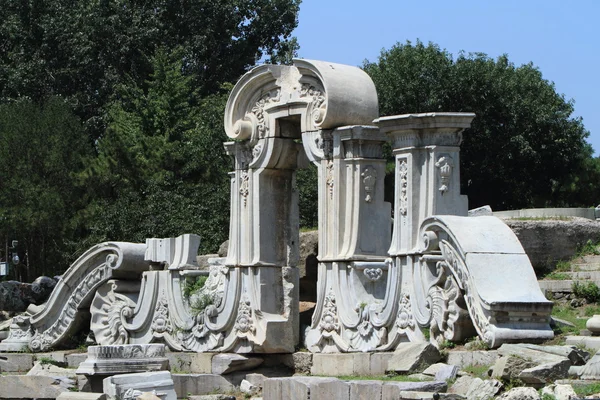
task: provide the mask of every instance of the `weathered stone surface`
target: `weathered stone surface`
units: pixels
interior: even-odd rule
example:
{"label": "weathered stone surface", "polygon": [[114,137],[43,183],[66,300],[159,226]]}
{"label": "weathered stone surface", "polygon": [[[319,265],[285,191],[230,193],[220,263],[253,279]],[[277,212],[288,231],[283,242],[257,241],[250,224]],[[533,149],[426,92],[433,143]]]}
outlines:
{"label": "weathered stone surface", "polygon": [[600,379],[600,354],[596,353],[579,371],[579,375],[580,379],[589,380],[595,380]]}
{"label": "weathered stone surface", "polygon": [[212,373],[212,361],[213,353],[203,353],[181,352],[166,352],[165,355],[169,362],[171,371],[177,371],[177,373],[195,373],[208,374]]}
{"label": "weathered stone surface", "polygon": [[[370,355],[369,353],[334,353],[330,354],[322,353],[313,354],[313,363],[311,369],[311,375],[339,376],[354,375],[360,373],[365,364],[364,359],[369,359]],[[331,367],[335,365],[335,369]]]}
{"label": "weathered stone surface", "polygon": [[463,375],[465,376],[458,377],[456,381],[452,384],[448,390],[448,393],[458,394],[464,396],[468,393],[469,389],[475,378],[469,375]]}
{"label": "weathered stone surface", "polygon": [[33,367],[34,354],[14,353],[0,353],[0,372],[25,372]]}
{"label": "weathered stone surface", "polygon": [[503,344],[498,350],[498,354],[502,356],[515,356],[532,361],[537,364],[553,363],[568,360],[565,356],[562,356],[535,349],[528,348],[527,345],[515,344]]}
{"label": "weathered stone surface", "polygon": [[197,395],[187,396],[188,400],[236,400],[235,396],[223,394],[212,394],[210,395]]}
{"label": "weathered stone surface", "polygon": [[427,400],[431,399],[436,400],[467,400],[467,398],[461,395],[456,394],[442,393],[420,392],[406,391],[400,393],[399,400]]}
{"label": "weathered stone surface", "polygon": [[542,390],[542,395],[549,394],[547,395],[553,396],[557,400],[573,400],[578,397],[572,386],[568,384],[550,384],[552,385],[545,386]]}
{"label": "weathered stone surface", "polygon": [[87,358],[84,362],[80,364],[77,370],[77,374],[94,375],[107,375],[116,374],[166,370],[169,364],[165,354],[165,344],[145,344],[139,345],[135,345],[125,345],[91,346],[88,349]]}
{"label": "weathered stone surface", "polygon": [[401,343],[396,349],[393,356],[390,359],[388,363],[388,370],[404,374],[423,371],[428,366],[440,360],[441,356],[437,348],[435,348],[431,343]]}
{"label": "weathered stone surface", "polygon": [[402,392],[408,391],[427,392],[444,392],[447,390],[447,386],[446,382],[432,381],[430,382],[384,382],[382,386],[382,400],[394,400],[400,398]]}
{"label": "weathered stone surface", "polygon": [[541,351],[551,354],[566,357],[571,361],[572,365],[584,365],[590,358],[589,352],[577,347],[572,345],[552,346],[544,346],[524,343],[519,345],[529,349]]}
{"label": "weathered stone surface", "polygon": [[522,381],[528,384],[543,384],[553,382],[558,379],[563,379],[567,378],[570,365],[570,361],[566,360],[559,361],[552,363],[547,363],[523,370],[518,376]]}
{"label": "weathered stone surface", "polygon": [[540,396],[538,392],[534,388],[530,387],[517,387],[511,389],[503,394],[496,399],[501,400],[540,400]]}
{"label": "weathered stone surface", "polygon": [[240,387],[240,391],[246,394],[250,394],[251,395],[256,393],[261,389],[244,378],[241,382]]}
{"label": "weathered stone surface", "polygon": [[513,379],[519,376],[519,375],[523,370],[537,366],[538,364],[518,356],[509,355],[509,356],[499,358],[494,365],[491,377],[501,379]]}
{"label": "weathered stone surface", "polygon": [[0,375],[0,399],[54,399],[64,392],[68,392],[70,387],[74,387],[63,380],[51,377],[18,375]]}
{"label": "weathered stone surface", "polygon": [[297,374],[298,373],[306,374],[310,373],[311,368],[313,363],[313,354],[308,352],[297,352],[292,354],[293,365],[291,366]]}
{"label": "weathered stone surface", "polygon": [[484,351],[470,351],[454,350],[449,352],[447,358],[447,364],[460,366],[458,367],[463,368],[470,365],[490,365],[494,364],[498,357],[498,354],[496,350]]}
{"label": "weathered stone surface", "polygon": [[493,215],[492,208],[488,205],[484,205],[486,206],[479,207],[468,211],[468,216],[471,217],[485,216],[489,216]]}
{"label": "weathered stone surface", "polygon": [[349,381],[350,389],[350,400],[370,400],[377,399],[381,398],[383,381],[366,380],[364,381]]}
{"label": "weathered stone surface", "polygon": [[67,354],[65,358],[66,358],[66,361],[67,367],[72,368],[78,368],[80,364],[86,360],[87,358],[87,353],[74,353],[70,354]]}
{"label": "weathered stone surface", "polygon": [[216,391],[223,392],[227,392],[234,389],[234,386],[226,379],[223,376],[214,374],[172,374],[173,384],[178,398],[184,398],[188,396],[188,394],[195,395],[203,395],[213,393]]}
{"label": "weathered stone surface", "polygon": [[468,390],[466,396],[469,400],[489,400],[493,399],[503,386],[501,382],[495,379],[489,380],[483,380],[479,378],[474,378],[470,385]]}
{"label": "weathered stone surface", "polygon": [[68,391],[70,392],[64,392],[60,394],[57,398],[57,400],[106,400],[106,394],[102,393],[78,392]]}
{"label": "weathered stone surface", "polygon": [[440,381],[444,381],[450,379],[455,379],[459,371],[459,367],[455,365],[450,365],[443,363],[437,363],[430,366],[422,372],[423,374],[435,377],[436,380]]}
{"label": "weathered stone surface", "polygon": [[349,399],[350,393],[350,385],[347,383],[334,378],[297,376],[299,377],[279,378],[269,378],[264,381],[263,394],[263,399],[289,399],[308,400],[314,398],[321,399],[337,399],[344,400]]}
{"label": "weathered stone surface", "polygon": [[170,372],[166,371],[159,371],[157,372],[151,372],[128,374],[116,375],[108,377],[103,380],[103,390],[107,397],[114,400],[133,397],[135,398],[145,392],[150,392],[155,391],[159,396],[165,400],[177,400],[177,396],[174,387]]}
{"label": "weathered stone surface", "polygon": [[249,357],[239,354],[215,354],[212,358],[211,362],[212,364],[212,373],[221,375],[230,373],[235,371],[250,370],[255,368],[263,363],[263,359],[258,357]]}
{"label": "weathered stone surface", "polygon": [[19,312],[24,312],[30,304],[38,305],[47,300],[56,284],[56,280],[43,276],[38,278],[32,284],[15,281],[0,282],[0,310]]}
{"label": "weathered stone surface", "polygon": [[47,363],[43,363],[38,361],[34,365],[27,373],[26,375],[31,376],[37,376],[60,377],[65,377],[76,380],[78,378],[74,369],[63,368],[52,364]]}
{"label": "weathered stone surface", "polygon": [[595,221],[583,218],[574,218],[570,220],[543,220],[525,221],[508,219],[504,221],[514,232],[523,246],[536,272],[556,265],[557,260],[569,260],[576,252],[578,247],[590,240],[597,243],[600,239],[600,225]]}

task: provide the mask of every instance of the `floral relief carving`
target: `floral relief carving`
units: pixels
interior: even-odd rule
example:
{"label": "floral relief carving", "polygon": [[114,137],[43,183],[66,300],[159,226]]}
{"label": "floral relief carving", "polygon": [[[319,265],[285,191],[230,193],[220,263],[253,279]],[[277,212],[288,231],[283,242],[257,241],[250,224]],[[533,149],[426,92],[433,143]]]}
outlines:
{"label": "floral relief carving", "polygon": [[334,293],[330,290],[328,294],[326,295],[321,320],[319,324],[319,328],[324,336],[329,336],[335,332],[339,332],[340,328],[337,315],[337,309],[335,297]]}
{"label": "floral relief carving", "polygon": [[404,293],[399,303],[399,308],[396,321],[396,325],[401,329],[410,329],[414,328],[414,320],[412,312],[411,304],[409,295],[406,293]]}
{"label": "floral relief carving", "polygon": [[168,304],[166,299],[163,295],[158,302],[155,308],[155,313],[153,322],[151,326],[152,330],[156,333],[160,334],[167,333],[165,332],[171,333],[173,329],[171,323],[169,316]]}
{"label": "floral relief carving", "polygon": [[441,156],[435,164],[439,171],[440,181],[440,186],[438,190],[443,194],[449,190],[449,184],[453,167],[452,163],[452,159],[448,156]]}
{"label": "floral relief carving", "polygon": [[330,161],[327,161],[326,172],[326,185],[327,185],[330,198],[333,198],[334,180],[333,172],[334,164],[332,160],[328,160]]}
{"label": "floral relief carving", "polygon": [[235,322],[234,329],[237,333],[238,337],[244,337],[255,332],[256,329],[254,325],[253,314],[250,301],[247,294],[245,292],[240,301],[238,311],[238,315]]}
{"label": "floral relief carving", "polygon": [[368,166],[361,175],[363,179],[363,183],[365,190],[366,195],[365,202],[370,203],[372,202],[372,198],[376,183],[377,179],[377,172],[374,167]]}
{"label": "floral relief carving", "polygon": [[239,189],[239,192],[243,199],[243,202],[244,208],[247,204],[247,198],[249,194],[249,174],[247,170],[243,170],[241,173]]}
{"label": "floral relief carving", "polygon": [[313,86],[308,83],[303,83],[300,90],[300,97],[312,97],[312,118],[315,123],[319,123],[322,122],[325,114],[325,104],[326,98],[322,91]]}
{"label": "floral relief carving", "polygon": [[259,98],[259,99],[251,109],[251,113],[256,117],[257,121],[257,126],[258,138],[253,138],[253,141],[258,140],[257,139],[266,137],[269,131],[265,116],[265,107],[270,103],[275,103],[279,102],[280,96],[280,92],[278,89],[267,93]]}
{"label": "floral relief carving", "polygon": [[363,270],[364,275],[371,281],[377,281],[381,278],[383,274],[383,270],[380,268],[367,268]]}
{"label": "floral relief carving", "polygon": [[408,165],[406,160],[402,160],[399,165],[398,169],[400,184],[400,213],[403,215],[407,215],[408,207]]}

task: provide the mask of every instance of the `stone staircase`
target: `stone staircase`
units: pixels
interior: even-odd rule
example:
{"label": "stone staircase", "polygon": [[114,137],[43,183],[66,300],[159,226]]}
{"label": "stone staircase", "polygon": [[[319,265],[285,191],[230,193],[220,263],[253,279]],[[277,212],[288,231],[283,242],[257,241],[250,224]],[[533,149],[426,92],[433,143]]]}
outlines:
{"label": "stone staircase", "polygon": [[585,283],[588,282],[593,282],[600,287],[600,255],[587,255],[576,258],[570,262],[570,270],[566,271],[555,272],[554,275],[562,275],[568,279],[542,279],[538,281],[542,292],[548,297],[559,299],[566,297],[573,292],[572,287],[575,282]]}

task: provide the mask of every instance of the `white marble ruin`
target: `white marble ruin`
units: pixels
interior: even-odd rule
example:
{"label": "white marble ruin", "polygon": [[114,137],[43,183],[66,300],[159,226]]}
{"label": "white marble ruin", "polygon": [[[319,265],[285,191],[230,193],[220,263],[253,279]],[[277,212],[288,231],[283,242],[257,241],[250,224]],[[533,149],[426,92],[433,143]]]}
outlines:
{"label": "white marble ruin", "polygon": [[[315,164],[319,178],[319,238],[318,297],[311,326],[305,332],[305,346],[313,352],[391,351],[401,342],[426,340],[421,329],[430,327],[431,341],[436,345],[446,340],[460,340],[477,334],[492,348],[506,342],[547,340],[553,336],[549,323],[552,304],[543,297],[527,255],[511,230],[501,220],[491,216],[467,217],[467,197],[460,194],[459,148],[463,133],[476,115],[467,113],[435,113],[379,117],[377,93],[371,79],[359,68],[318,61],[296,60],[293,66],[262,65],[245,74],[235,86],[225,109],[225,130],[232,140],[224,146],[236,163],[231,175],[231,212],[228,257],[211,259],[208,279],[195,300],[183,296],[184,280],[202,274],[195,261],[200,237],[187,234],[174,239],[148,239],[146,244],[104,243],[89,250],[70,267],[44,307],[30,309],[27,315],[14,319],[9,338],[0,344],[0,350],[15,350],[25,345],[37,352],[59,345],[78,328],[82,311],[91,311],[91,328],[99,345],[164,343],[172,349],[201,352],[292,353],[300,338],[298,322],[298,195],[295,170]],[[395,198],[393,206],[384,201],[385,143],[390,143],[395,159]],[[194,301],[200,299],[203,307],[193,307]]]}

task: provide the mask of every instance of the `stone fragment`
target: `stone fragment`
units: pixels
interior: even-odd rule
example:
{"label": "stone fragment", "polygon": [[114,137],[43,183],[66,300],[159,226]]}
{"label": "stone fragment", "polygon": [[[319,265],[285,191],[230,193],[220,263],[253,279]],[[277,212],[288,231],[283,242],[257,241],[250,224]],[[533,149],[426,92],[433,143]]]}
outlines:
{"label": "stone fragment", "polygon": [[600,379],[600,354],[596,353],[579,371],[579,378],[585,380],[595,380]]}
{"label": "stone fragment", "polygon": [[446,363],[452,365],[456,365],[462,368],[471,365],[490,365],[494,364],[498,357],[498,354],[496,350],[482,351],[481,350],[475,351],[454,350],[449,352],[447,358]]}
{"label": "stone fragment", "polygon": [[505,379],[509,380],[517,377],[523,370],[537,366],[537,364],[533,362],[518,356],[509,355],[505,357],[500,357],[493,366],[493,370],[491,376],[492,378]]}
{"label": "stone fragment", "polygon": [[191,394],[192,395],[204,395],[216,392],[227,392],[233,390],[234,386],[226,379],[223,376],[214,374],[172,374],[173,384],[178,397],[179,398],[184,398]]}
{"label": "stone fragment", "polygon": [[18,375],[0,375],[0,399],[56,399],[62,392],[67,392],[73,387],[66,384],[63,380],[51,377]]}
{"label": "stone fragment", "polygon": [[541,395],[548,395],[553,396],[557,400],[575,400],[578,396],[570,384],[551,384],[551,385],[545,386],[542,390]]}
{"label": "stone fragment", "polygon": [[299,376],[294,377],[276,378],[269,378],[264,381],[263,394],[263,399],[290,399],[299,400],[320,399],[337,399],[344,400],[349,399],[350,393],[350,384],[334,378],[317,377]]}
{"label": "stone fragment", "polygon": [[530,387],[517,387],[511,389],[503,394],[496,399],[499,400],[540,400],[540,396],[538,392],[534,388]]}
{"label": "stone fragment", "polygon": [[445,392],[447,389],[447,382],[431,381],[429,382],[384,382],[382,386],[382,400],[386,400],[399,399],[402,392],[410,391],[425,392]]}
{"label": "stone fragment", "polygon": [[571,361],[572,365],[584,365],[590,358],[590,353],[584,350],[573,345],[551,346],[544,346],[532,344],[521,344],[519,345],[532,350],[536,350],[560,356],[567,357]]}
{"label": "stone fragment", "polygon": [[57,398],[57,400],[106,400],[106,394],[102,393],[80,392],[67,391],[69,392],[64,392],[60,394]]}
{"label": "stone fragment", "polygon": [[432,381],[433,379],[434,378],[430,375],[428,375],[421,373],[415,373],[417,374],[411,374],[407,377],[413,380],[424,381]]}
{"label": "stone fragment", "polygon": [[493,379],[489,380],[483,380],[479,378],[474,378],[469,387],[466,397],[470,400],[489,400],[493,399],[503,386],[501,382],[497,380]]}
{"label": "stone fragment", "polygon": [[159,371],[157,372],[151,372],[128,374],[115,375],[104,379],[103,384],[103,390],[107,397],[112,400],[130,398],[135,398],[145,392],[154,392],[164,400],[177,400],[177,396],[174,387],[170,372],[166,371]]}
{"label": "stone fragment", "polygon": [[452,385],[448,390],[448,393],[463,395],[465,395],[468,393],[469,389],[475,378],[469,375],[465,375],[458,378]]}
{"label": "stone fragment", "polygon": [[177,371],[177,373],[191,373],[210,374],[212,371],[212,360],[213,354],[211,353],[174,352],[166,352],[165,355],[169,362],[171,372]]}
{"label": "stone fragment", "polygon": [[26,375],[31,376],[37,376],[60,377],[64,377],[76,380],[77,376],[74,369],[63,368],[49,363],[45,363],[37,361],[32,368],[28,371]]}
{"label": "stone fragment", "polygon": [[157,392],[144,392],[142,393],[136,397],[136,400],[163,400],[155,393]]}
{"label": "stone fragment", "polygon": [[467,400],[467,398],[461,395],[456,394],[442,393],[420,392],[408,391],[400,392],[399,400],[427,400],[431,399],[436,400]]}
{"label": "stone fragment", "polygon": [[38,278],[32,284],[13,281],[0,282],[0,310],[18,312],[25,312],[30,304],[38,305],[47,300],[56,284],[56,280],[43,276]]}
{"label": "stone fragment", "polygon": [[65,358],[66,358],[67,367],[72,368],[78,368],[80,364],[86,360],[87,358],[87,352],[85,353],[79,353],[67,354]]}
{"label": "stone fragment", "polygon": [[489,205],[485,205],[468,211],[468,216],[471,217],[485,216],[489,216],[493,215],[493,211]]}
{"label": "stone fragment", "polygon": [[0,372],[22,372],[29,371],[33,366],[33,361],[34,357],[33,354],[13,353],[0,353]]}
{"label": "stone fragment", "polygon": [[425,370],[424,369],[423,374],[433,376],[436,380],[441,381],[451,379],[455,379],[459,371],[459,367],[454,365],[450,365],[443,363],[437,363],[430,366]]}
{"label": "stone fragment", "polygon": [[313,354],[308,352],[297,352],[292,354],[293,364],[293,368],[296,373],[309,374],[312,366],[313,361]]}
{"label": "stone fragment", "polygon": [[239,354],[217,354],[212,357],[212,373],[220,375],[227,374],[235,371],[250,370],[255,368],[263,363],[263,359],[258,357],[249,357]]}
{"label": "stone fragment", "polygon": [[187,396],[188,400],[236,400],[235,396],[223,394],[212,394],[210,395],[197,395]]}
{"label": "stone fragment", "polygon": [[428,366],[440,360],[441,356],[437,348],[435,348],[431,343],[400,343],[388,363],[388,371],[392,371],[405,374],[423,371]]}
{"label": "stone fragment", "polygon": [[543,364],[523,370],[517,377],[524,382],[530,384],[543,384],[553,382],[558,379],[564,379],[568,377],[568,372],[571,365],[569,360],[565,358],[564,360],[553,362]]}
{"label": "stone fragment", "polygon": [[247,380],[243,378],[240,385],[240,389],[243,393],[252,395],[258,392],[259,388]]}

